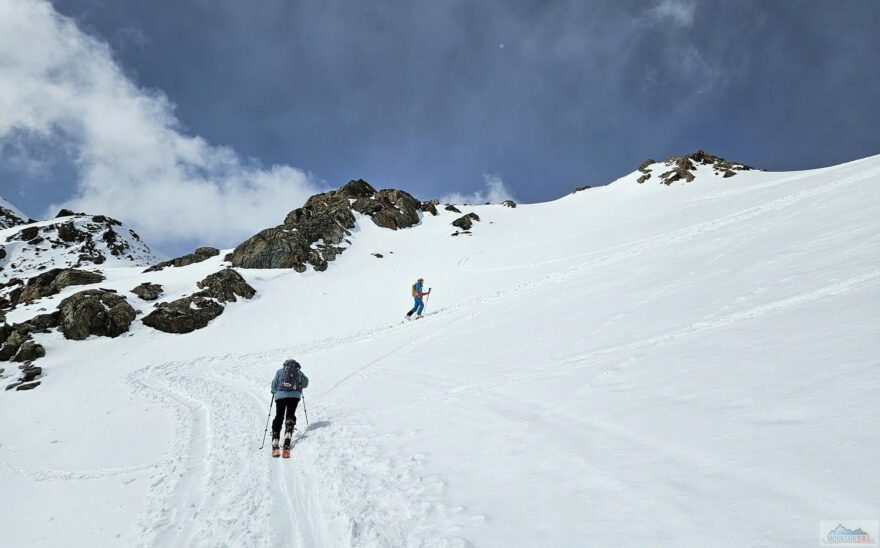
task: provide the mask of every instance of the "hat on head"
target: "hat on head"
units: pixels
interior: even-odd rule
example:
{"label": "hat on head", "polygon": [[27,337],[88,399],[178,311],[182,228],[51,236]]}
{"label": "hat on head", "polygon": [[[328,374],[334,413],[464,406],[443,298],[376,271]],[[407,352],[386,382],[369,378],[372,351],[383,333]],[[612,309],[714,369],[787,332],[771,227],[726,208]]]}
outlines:
{"label": "hat on head", "polygon": [[300,369],[301,367],[299,363],[295,360],[291,359],[287,359],[283,364],[284,367],[291,366],[296,367],[294,368]]}

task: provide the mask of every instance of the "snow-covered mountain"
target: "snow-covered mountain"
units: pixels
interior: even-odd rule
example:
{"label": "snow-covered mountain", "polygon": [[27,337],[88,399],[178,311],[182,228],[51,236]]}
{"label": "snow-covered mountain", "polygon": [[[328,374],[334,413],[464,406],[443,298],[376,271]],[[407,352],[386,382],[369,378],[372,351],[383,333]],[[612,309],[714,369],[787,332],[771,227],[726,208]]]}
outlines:
{"label": "snow-covered mountain", "polygon": [[[698,154],[650,163],[612,183],[541,204],[457,206],[458,212],[389,192],[371,193],[360,185],[317,198],[235,249],[201,252],[155,272],[106,261],[98,283],[84,274],[57,272],[31,285],[30,295],[6,315],[44,349],[36,390],[0,392],[0,512],[10,517],[1,545],[136,546],[762,546],[813,544],[818,521],[877,516],[879,442],[869,436],[880,410],[876,333],[880,332],[880,156],[816,170],[772,174]],[[274,460],[258,449],[266,422],[271,377],[286,358],[298,359],[310,379],[292,460]],[[156,313],[205,319],[204,326],[184,334],[163,333],[142,320]],[[425,319],[406,321],[411,284],[421,276],[431,288]],[[86,322],[85,341],[65,337],[80,310],[102,313],[100,326]],[[230,264],[273,266],[288,251],[286,268],[234,268]],[[74,306],[82,290],[91,290],[87,308]],[[133,319],[121,335],[112,330],[128,317],[127,302]],[[396,224],[414,213],[419,224]]]}
{"label": "snow-covered mountain", "polygon": [[19,225],[28,223],[29,219],[11,203],[0,197],[0,229],[4,229]]}

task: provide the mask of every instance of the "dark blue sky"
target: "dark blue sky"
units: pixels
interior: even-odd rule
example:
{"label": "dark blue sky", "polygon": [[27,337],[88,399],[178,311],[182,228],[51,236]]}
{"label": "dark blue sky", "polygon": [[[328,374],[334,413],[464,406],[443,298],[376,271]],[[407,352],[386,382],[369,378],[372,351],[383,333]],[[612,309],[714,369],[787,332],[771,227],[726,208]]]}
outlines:
{"label": "dark blue sky", "polygon": [[[138,86],[161,90],[173,104],[185,131],[264,163],[295,165],[333,186],[361,176],[379,186],[403,187],[422,198],[481,189],[485,173],[498,175],[519,201],[554,199],[578,185],[601,185],[634,169],[641,160],[706,149],[722,156],[772,170],[812,168],[880,153],[880,1],[598,1],[372,1],[366,2],[230,1],[57,0],[54,8],[75,20],[80,29],[109,43],[118,64]],[[58,157],[52,168],[52,181],[38,195],[21,191],[31,174],[5,167],[1,193],[32,215],[73,193],[76,175],[61,151],[42,151]]]}

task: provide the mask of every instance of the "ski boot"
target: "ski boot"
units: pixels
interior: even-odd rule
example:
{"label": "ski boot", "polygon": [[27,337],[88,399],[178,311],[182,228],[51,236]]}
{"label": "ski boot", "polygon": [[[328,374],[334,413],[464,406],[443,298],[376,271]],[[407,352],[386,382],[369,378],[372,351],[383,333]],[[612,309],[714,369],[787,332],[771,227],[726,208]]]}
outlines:
{"label": "ski boot", "polygon": [[291,442],[292,436],[295,429],[295,422],[291,421],[287,421],[285,430],[284,443],[282,451],[282,458],[290,458]]}
{"label": "ski boot", "polygon": [[280,456],[279,442],[279,438],[273,436],[272,441],[272,457],[276,458]]}

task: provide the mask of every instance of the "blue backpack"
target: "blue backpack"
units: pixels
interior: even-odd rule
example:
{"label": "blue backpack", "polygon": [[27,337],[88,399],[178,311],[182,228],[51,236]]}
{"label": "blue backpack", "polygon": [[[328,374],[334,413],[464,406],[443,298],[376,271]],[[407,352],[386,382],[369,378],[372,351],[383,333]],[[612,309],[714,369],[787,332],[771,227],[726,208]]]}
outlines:
{"label": "blue backpack", "polygon": [[299,363],[293,360],[287,360],[284,364],[279,386],[279,391],[301,391],[300,380],[300,371],[301,367]]}

